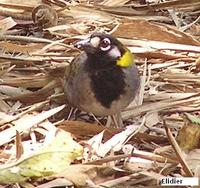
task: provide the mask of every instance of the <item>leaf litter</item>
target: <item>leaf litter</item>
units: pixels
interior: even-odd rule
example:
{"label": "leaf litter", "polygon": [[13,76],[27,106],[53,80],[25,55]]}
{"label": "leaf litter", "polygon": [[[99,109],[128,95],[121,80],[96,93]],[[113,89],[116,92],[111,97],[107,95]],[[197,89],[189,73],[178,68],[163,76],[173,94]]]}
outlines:
{"label": "leaf litter", "polygon": [[[29,1],[19,0],[14,2],[10,0],[2,0],[0,4],[0,125],[0,181],[1,187],[5,187],[9,184],[13,187],[51,187],[56,186],[99,187],[133,187],[158,186],[160,178],[167,177],[194,176],[199,177],[199,140],[199,104],[200,100],[199,79],[200,35],[199,11],[200,7],[199,1],[178,0],[162,1],[130,1],[124,0],[86,1]],[[64,70],[69,68],[69,62],[80,52],[73,47],[73,43],[96,31],[109,33],[121,40],[134,54],[136,63],[140,71],[142,82],[139,94],[129,107],[123,111],[121,117],[125,128],[112,127],[113,122],[107,117],[95,117],[70,107],[66,102],[62,87]]]}

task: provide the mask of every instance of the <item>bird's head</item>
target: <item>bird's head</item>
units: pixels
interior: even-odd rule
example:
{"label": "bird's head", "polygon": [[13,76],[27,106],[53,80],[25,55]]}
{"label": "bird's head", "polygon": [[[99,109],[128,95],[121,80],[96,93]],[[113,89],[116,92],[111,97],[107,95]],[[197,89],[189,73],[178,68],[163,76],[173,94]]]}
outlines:
{"label": "bird's head", "polygon": [[118,40],[114,37],[108,34],[102,33],[94,33],[88,38],[80,41],[75,44],[75,48],[76,47],[83,50],[87,55],[89,59],[90,57],[90,62],[96,67],[101,67],[99,68],[114,66],[118,66],[122,68],[125,68],[131,66],[134,62],[134,58],[132,53]]}

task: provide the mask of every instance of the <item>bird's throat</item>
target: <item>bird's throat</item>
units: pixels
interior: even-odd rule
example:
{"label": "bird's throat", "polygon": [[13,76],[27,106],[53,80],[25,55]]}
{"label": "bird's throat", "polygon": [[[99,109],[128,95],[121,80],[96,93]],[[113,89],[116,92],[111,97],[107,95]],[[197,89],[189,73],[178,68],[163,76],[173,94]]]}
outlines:
{"label": "bird's throat", "polygon": [[112,69],[108,69],[100,71],[94,72],[90,74],[91,78],[91,88],[92,88],[96,98],[104,107],[109,108],[110,108],[112,102],[118,99],[119,99],[120,95],[124,93],[125,85],[124,78],[124,74],[120,67],[115,67]]}

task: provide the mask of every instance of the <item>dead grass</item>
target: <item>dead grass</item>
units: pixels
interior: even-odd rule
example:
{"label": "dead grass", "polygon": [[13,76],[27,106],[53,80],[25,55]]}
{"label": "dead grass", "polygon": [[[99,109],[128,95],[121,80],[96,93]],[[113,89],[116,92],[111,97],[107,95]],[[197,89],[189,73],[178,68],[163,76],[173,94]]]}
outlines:
{"label": "dead grass", "polygon": [[[96,1],[85,1],[75,2],[55,1],[47,11],[44,6],[33,10],[37,5],[41,4],[40,0],[27,2],[22,0],[14,3],[8,0],[0,2],[0,122],[0,175],[5,178],[0,179],[1,187],[5,187],[11,182],[13,186],[25,187],[78,186],[92,187],[99,188],[105,186],[121,187],[119,186],[134,187],[153,186],[158,185],[160,178],[168,176],[199,176],[199,144],[190,151],[182,151],[174,137],[185,124],[187,120],[182,116],[187,113],[199,116],[200,105],[200,77],[199,73],[200,51],[200,32],[199,17],[200,5],[199,1],[155,1],[151,4],[141,4],[141,1],[114,0]],[[122,119],[127,127],[123,129],[111,128],[104,125],[111,125],[111,120],[106,117],[98,117],[72,110],[65,102],[62,85],[64,70],[68,68],[70,61],[80,52],[72,46],[74,42],[96,31],[107,32],[118,38],[134,53],[136,63],[140,71],[141,79],[141,88],[137,98],[129,107],[122,112]],[[65,160],[74,161],[73,165],[68,165],[61,173],[57,168],[54,154],[59,153],[62,147],[55,144],[54,149],[49,151],[54,158],[49,158],[48,168],[54,163],[53,170],[45,171],[46,166],[42,166],[39,176],[36,171],[24,172],[27,178],[16,177],[20,171],[15,171],[17,167],[22,169],[27,166],[32,170],[35,162],[31,161],[37,155],[43,154],[44,150],[38,154],[38,148],[41,149],[45,145],[51,144],[60,129],[71,133],[76,141],[81,144],[83,150]],[[12,181],[8,182],[11,176],[6,169],[14,173]],[[41,163],[46,159],[40,156],[37,160]],[[58,164],[62,166],[63,162],[57,160]],[[38,15],[43,14],[43,19]]]}

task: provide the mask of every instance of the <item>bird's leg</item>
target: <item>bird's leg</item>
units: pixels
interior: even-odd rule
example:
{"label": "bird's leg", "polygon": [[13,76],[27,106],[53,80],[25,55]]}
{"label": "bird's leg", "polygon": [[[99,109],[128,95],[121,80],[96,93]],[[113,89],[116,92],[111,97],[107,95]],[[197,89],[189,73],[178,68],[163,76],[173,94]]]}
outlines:
{"label": "bird's leg", "polygon": [[112,118],[113,117],[109,116],[108,115],[106,125],[104,126],[108,127],[111,127],[112,119]]}
{"label": "bird's leg", "polygon": [[115,127],[117,128],[121,128],[125,126],[123,126],[122,116],[121,118],[121,113],[117,113],[119,114],[112,115],[111,117]]}
{"label": "bird's leg", "polygon": [[124,126],[122,118],[121,112],[120,112],[116,114],[117,121],[120,128],[123,128]]}
{"label": "bird's leg", "polygon": [[72,106],[68,115],[67,120],[71,119],[75,110],[74,109]]}

